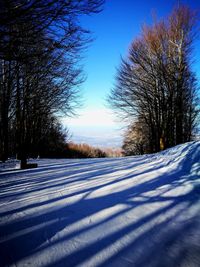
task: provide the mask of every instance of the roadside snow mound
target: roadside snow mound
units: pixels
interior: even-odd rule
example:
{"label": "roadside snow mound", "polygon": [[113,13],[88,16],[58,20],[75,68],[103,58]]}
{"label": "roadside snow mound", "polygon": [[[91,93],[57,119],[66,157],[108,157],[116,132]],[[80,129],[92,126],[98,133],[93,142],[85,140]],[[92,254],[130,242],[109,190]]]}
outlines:
{"label": "roadside snow mound", "polygon": [[87,267],[97,266],[132,267],[136,266],[169,267],[186,266],[195,267],[200,266],[200,142],[190,142],[167,150],[157,154],[122,158],[70,160],[66,159],[60,160],[38,160],[39,168],[29,170],[0,172],[0,266],[33,266],[42,267],[62,266],[67,267],[78,266]]}

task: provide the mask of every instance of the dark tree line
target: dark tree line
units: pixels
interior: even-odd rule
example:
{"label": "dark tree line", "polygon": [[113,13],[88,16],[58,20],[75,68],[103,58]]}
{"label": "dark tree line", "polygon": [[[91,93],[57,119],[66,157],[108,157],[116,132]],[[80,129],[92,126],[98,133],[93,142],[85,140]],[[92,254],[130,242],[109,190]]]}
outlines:
{"label": "dark tree line", "polygon": [[197,15],[186,6],[180,6],[173,10],[172,14],[165,20],[159,22],[155,22],[152,27],[144,26],[141,34],[138,38],[134,40],[129,51],[129,56],[127,60],[123,60],[117,74],[116,85],[110,95],[109,100],[113,108],[125,119],[131,120],[131,125],[126,135],[125,140],[124,147],[128,154],[135,154],[156,152],[175,145],[186,142],[191,140],[196,126],[198,114],[198,90],[196,77],[191,67],[192,61],[191,54],[195,36],[195,27]]}
{"label": "dark tree line", "polygon": [[90,39],[87,31],[81,27],[79,20],[80,16],[100,12],[103,2],[102,0],[85,0],[81,1],[77,0],[70,1],[66,0],[32,0],[28,1],[22,0],[0,0],[0,115],[0,160],[5,160],[10,156],[16,155],[25,165],[27,156],[35,156],[40,153],[43,144],[50,145],[52,139],[48,141],[47,136],[53,136],[57,130],[58,135],[62,135],[60,127],[57,121],[57,117],[63,114],[68,115],[73,113],[78,103],[79,90],[79,86],[84,80],[80,62],[81,56],[81,52],[86,46]]}

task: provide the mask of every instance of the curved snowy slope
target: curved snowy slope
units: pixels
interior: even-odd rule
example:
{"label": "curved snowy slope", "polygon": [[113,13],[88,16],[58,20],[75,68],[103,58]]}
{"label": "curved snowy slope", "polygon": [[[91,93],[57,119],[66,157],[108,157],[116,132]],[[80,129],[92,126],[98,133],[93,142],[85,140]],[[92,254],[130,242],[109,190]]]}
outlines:
{"label": "curved snowy slope", "polygon": [[82,266],[86,267],[93,266],[143,266],[171,267],[184,266],[200,266],[200,142],[193,142],[184,144],[157,154],[134,157],[107,159],[61,160],[40,160],[38,169],[0,173],[0,266],[45,266]]}

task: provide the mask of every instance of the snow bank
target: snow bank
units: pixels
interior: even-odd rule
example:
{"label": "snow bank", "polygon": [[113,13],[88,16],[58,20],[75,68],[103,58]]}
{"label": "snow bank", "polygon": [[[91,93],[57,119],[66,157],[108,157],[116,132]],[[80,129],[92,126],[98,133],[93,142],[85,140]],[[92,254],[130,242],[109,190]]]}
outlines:
{"label": "snow bank", "polygon": [[200,265],[200,142],[191,142],[167,150],[160,153],[135,157],[103,159],[61,160],[39,160],[39,169],[9,171],[0,173],[0,266],[41,266],[45,267],[56,266],[88,266],[147,266],[168,267],[187,266],[194,267]]}

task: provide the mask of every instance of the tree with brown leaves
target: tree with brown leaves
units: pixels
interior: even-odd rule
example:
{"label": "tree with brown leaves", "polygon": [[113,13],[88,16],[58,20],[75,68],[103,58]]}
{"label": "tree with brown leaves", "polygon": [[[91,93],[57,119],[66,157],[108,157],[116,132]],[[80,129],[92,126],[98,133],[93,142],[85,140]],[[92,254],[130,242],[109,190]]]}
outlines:
{"label": "tree with brown leaves", "polygon": [[192,47],[195,37],[195,30],[196,16],[187,6],[180,6],[173,10],[172,14],[165,20],[155,23],[150,27],[144,25],[141,36],[134,40],[130,48],[128,60],[123,60],[120,68],[118,72],[116,85],[110,94],[109,101],[114,109],[124,118],[133,121],[139,118],[144,128],[144,133],[148,132],[147,142],[151,152],[156,152],[171,146],[185,142],[190,141],[196,124],[198,111],[197,108],[197,87],[195,75],[191,69],[191,55]]}

